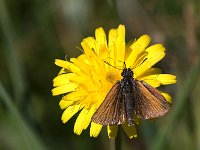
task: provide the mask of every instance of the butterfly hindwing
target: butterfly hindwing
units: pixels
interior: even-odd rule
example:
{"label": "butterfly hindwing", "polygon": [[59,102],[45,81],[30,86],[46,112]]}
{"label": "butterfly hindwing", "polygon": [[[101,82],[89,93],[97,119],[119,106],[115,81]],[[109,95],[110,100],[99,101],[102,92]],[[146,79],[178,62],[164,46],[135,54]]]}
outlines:
{"label": "butterfly hindwing", "polygon": [[154,88],[145,82],[141,81],[135,80],[136,84],[136,88],[137,90],[135,94],[135,113],[138,118],[146,119],[155,118],[162,116],[169,111],[170,107],[170,105],[162,95]]}
{"label": "butterfly hindwing", "polygon": [[125,122],[125,106],[123,97],[122,92],[122,90],[120,82],[117,82],[111,89],[98,109],[97,109],[92,118],[92,121],[99,124],[104,125],[114,125],[121,124]]}

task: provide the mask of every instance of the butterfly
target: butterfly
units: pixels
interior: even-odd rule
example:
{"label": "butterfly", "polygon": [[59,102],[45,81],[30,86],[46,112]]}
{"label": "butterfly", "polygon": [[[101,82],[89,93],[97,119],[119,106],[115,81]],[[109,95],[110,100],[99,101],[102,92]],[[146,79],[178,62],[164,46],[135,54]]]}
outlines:
{"label": "butterfly", "polygon": [[146,119],[157,118],[164,115],[168,112],[170,108],[170,104],[162,95],[162,94],[153,87],[147,83],[143,81],[140,81],[134,78],[133,77],[133,71],[129,68],[124,68],[121,74],[123,78],[119,81],[115,83],[106,96],[104,100],[92,117],[92,122],[103,125],[117,125],[125,123],[127,121],[129,126],[133,125],[134,121],[133,114],[134,114],[138,117],[136,118]]}

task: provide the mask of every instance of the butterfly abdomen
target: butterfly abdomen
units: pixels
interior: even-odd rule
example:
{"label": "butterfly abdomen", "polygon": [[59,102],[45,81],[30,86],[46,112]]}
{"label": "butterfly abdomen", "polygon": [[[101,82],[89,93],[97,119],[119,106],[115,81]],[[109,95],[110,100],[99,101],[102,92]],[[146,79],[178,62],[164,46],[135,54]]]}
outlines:
{"label": "butterfly abdomen", "polygon": [[121,81],[123,86],[122,88],[123,90],[123,95],[125,103],[126,118],[127,118],[128,125],[133,125],[134,121],[133,119],[134,105],[134,99],[133,95],[134,96],[133,94],[135,89],[135,82],[131,80],[135,80],[131,77],[132,78],[123,77],[125,78]]}

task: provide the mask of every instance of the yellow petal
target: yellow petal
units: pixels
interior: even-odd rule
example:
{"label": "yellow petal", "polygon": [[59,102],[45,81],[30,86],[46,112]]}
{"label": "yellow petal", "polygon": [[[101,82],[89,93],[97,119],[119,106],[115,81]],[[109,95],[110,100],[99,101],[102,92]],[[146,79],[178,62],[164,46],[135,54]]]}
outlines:
{"label": "yellow petal", "polygon": [[73,73],[66,73],[68,74],[63,74],[59,75],[53,79],[53,85],[54,87],[64,85],[69,83],[70,82],[70,78],[71,78],[76,75]]}
{"label": "yellow petal", "polygon": [[70,92],[77,90],[75,89],[80,85],[78,85],[74,83],[68,83],[68,84],[60,86],[57,87],[52,90],[52,94],[53,96],[62,94]]}
{"label": "yellow petal", "polygon": [[141,80],[142,80],[146,82],[152,86],[155,87],[159,87],[161,85],[172,84],[176,83],[176,76],[169,74],[159,74],[155,75],[149,75],[138,79]]}
{"label": "yellow petal", "polygon": [[141,75],[155,64],[159,61],[165,56],[165,52],[161,50],[157,51],[152,51],[152,53],[150,53],[147,55],[147,59],[140,65],[136,68],[134,70],[135,76],[137,77]]}
{"label": "yellow petal", "polygon": [[57,66],[65,68],[70,71],[75,73],[80,71],[80,69],[72,63],[71,62],[58,59],[57,60],[56,58],[55,63]]}
{"label": "yellow petal", "polygon": [[134,39],[130,40],[126,45],[125,56],[125,61],[126,61],[132,50],[130,47],[135,41],[136,43],[136,39]]}
{"label": "yellow petal", "polygon": [[98,73],[104,71],[105,68],[102,68],[103,60],[98,57],[97,56],[94,52],[88,45],[85,41],[84,39],[82,43],[81,41],[81,44],[84,50],[86,55],[87,55],[88,61],[89,61],[92,68],[89,72],[90,73],[92,73],[92,71],[96,73]]}
{"label": "yellow petal", "polygon": [[146,49],[146,52],[151,53],[153,51],[161,51],[159,50],[164,51],[166,50],[164,46],[161,44],[155,44],[151,46]]}
{"label": "yellow petal", "polygon": [[91,70],[91,66],[90,65],[78,60],[79,59],[74,58],[71,58],[70,61],[74,63],[77,67],[79,67],[82,72],[86,74],[90,74]]}
{"label": "yellow petal", "polygon": [[88,93],[83,90],[79,90],[77,91],[78,90],[75,91],[70,93],[63,97],[64,100],[69,101],[77,101],[83,99],[87,96]]}
{"label": "yellow petal", "polygon": [[83,42],[86,42],[90,49],[93,49],[97,55],[98,51],[96,45],[96,39],[95,41],[94,37],[88,37],[84,39]]}
{"label": "yellow petal", "polygon": [[91,121],[91,119],[96,110],[95,106],[93,105],[90,109],[87,115],[86,115],[85,119],[83,123],[83,128],[86,129],[89,125],[89,124]]}
{"label": "yellow petal", "polygon": [[109,56],[107,57],[111,58],[107,62],[113,66],[119,66],[123,67],[124,58],[125,52],[125,27],[122,25],[118,25],[120,26],[116,29],[113,29],[109,31],[109,39],[108,46],[110,51],[109,52]]}
{"label": "yellow petal", "polygon": [[68,101],[61,99],[61,101],[59,103],[61,109],[65,109],[66,108],[74,103],[74,101]]}
{"label": "yellow petal", "polygon": [[85,120],[85,118],[87,115],[89,111],[87,110],[89,109],[83,108],[76,120],[74,127],[74,134],[75,132],[78,136],[79,135],[83,132],[82,131],[84,128],[83,124]]}
{"label": "yellow petal", "polygon": [[117,30],[117,38],[115,42],[115,45],[117,53],[117,57],[113,57],[116,59],[116,66],[123,66],[125,53],[125,27],[123,25],[119,25],[118,29]]}
{"label": "yellow petal", "polygon": [[115,138],[117,134],[118,128],[118,126],[117,125],[113,125],[111,126],[107,126],[107,131],[109,139],[110,138]]}
{"label": "yellow petal", "polygon": [[80,104],[76,105],[69,106],[63,113],[62,116],[61,120],[62,118],[63,123],[65,123],[75,114],[82,108]]}
{"label": "yellow petal", "polygon": [[64,68],[62,68],[58,74],[59,75],[65,73],[66,73],[66,69]]}
{"label": "yellow petal", "polygon": [[77,60],[81,61],[79,62],[85,62],[83,63],[89,64],[90,62],[88,60],[87,56],[84,54],[80,54],[82,55],[78,56]]}
{"label": "yellow petal", "polygon": [[[157,68],[151,68],[149,69],[143,73],[143,74],[136,78],[139,80],[141,80],[145,77],[151,75],[156,75],[161,74],[161,69]],[[133,70],[133,72],[134,72],[134,71]]]}
{"label": "yellow petal", "polygon": [[95,37],[97,42],[102,45],[106,45],[107,44],[106,35],[104,30],[101,26],[99,29],[98,27],[95,31]]}
{"label": "yellow petal", "polygon": [[141,52],[145,50],[145,49],[148,45],[149,44],[151,39],[150,38],[148,35],[144,35],[140,37],[137,41],[133,43],[130,47],[132,50],[130,54],[126,60],[126,67],[131,68],[135,67],[133,66],[135,62],[137,57]]}
{"label": "yellow petal", "polygon": [[123,124],[122,125],[124,130],[128,137],[131,139],[134,137],[135,139],[137,136],[136,129],[134,124],[130,126],[129,127],[127,122]]}
{"label": "yellow petal", "polygon": [[109,36],[108,34],[109,39],[108,43],[109,49],[114,46],[114,41],[116,40],[117,36],[117,30],[115,29],[111,29],[109,32]]}
{"label": "yellow petal", "polygon": [[97,59],[97,55],[95,53],[89,45],[87,39],[88,38],[84,39],[83,40],[81,43],[82,48],[83,46],[84,54],[89,57],[87,58],[91,58],[90,57]]}
{"label": "yellow petal", "polygon": [[159,74],[159,77],[158,75],[157,80],[159,80],[162,85],[171,84],[177,83],[176,82],[176,76],[169,74]]}
{"label": "yellow petal", "polygon": [[88,94],[86,98],[83,98],[85,99],[80,102],[85,105],[90,104],[96,104],[97,105],[100,99],[102,101],[103,100],[101,95],[97,92],[93,92],[89,94]]}
{"label": "yellow petal", "polygon": [[[97,28],[95,31],[95,33],[96,43],[98,48],[101,49],[102,46],[107,46],[106,34],[105,33],[104,29],[100,27],[101,28]],[[99,54],[98,52],[97,54]]]}
{"label": "yellow petal", "polygon": [[117,30],[115,29],[111,29],[109,32],[109,39],[108,43],[109,51],[109,56],[107,56],[111,59],[106,60],[108,63],[112,65],[112,66],[107,65],[109,69],[110,68],[113,66],[117,66],[116,65],[115,59],[112,58],[116,58],[117,54],[115,45],[115,41],[117,37]]}
{"label": "yellow petal", "polygon": [[99,124],[97,124],[93,122],[91,122],[90,133],[90,137],[97,137],[99,134],[103,126]]}
{"label": "yellow petal", "polygon": [[137,59],[135,61],[132,65],[133,67],[131,68],[137,68],[139,66],[145,61],[148,54],[147,52],[143,51],[139,54],[138,53]]}
{"label": "yellow petal", "polygon": [[171,96],[167,93],[161,91],[161,93],[169,103],[172,103],[172,99]]}
{"label": "yellow petal", "polygon": [[146,78],[142,80],[144,81],[153,87],[155,87],[155,88],[160,86],[160,81],[156,80],[156,78]]}

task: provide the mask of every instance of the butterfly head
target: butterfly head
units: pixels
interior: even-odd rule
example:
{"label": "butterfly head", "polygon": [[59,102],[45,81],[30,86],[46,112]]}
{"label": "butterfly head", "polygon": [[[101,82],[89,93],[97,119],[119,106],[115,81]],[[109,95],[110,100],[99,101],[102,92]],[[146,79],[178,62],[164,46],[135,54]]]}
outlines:
{"label": "butterfly head", "polygon": [[122,77],[128,77],[132,78],[133,76],[133,71],[129,68],[124,68],[121,74]]}

